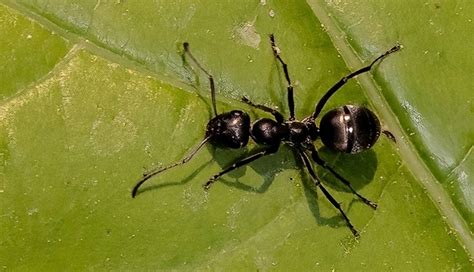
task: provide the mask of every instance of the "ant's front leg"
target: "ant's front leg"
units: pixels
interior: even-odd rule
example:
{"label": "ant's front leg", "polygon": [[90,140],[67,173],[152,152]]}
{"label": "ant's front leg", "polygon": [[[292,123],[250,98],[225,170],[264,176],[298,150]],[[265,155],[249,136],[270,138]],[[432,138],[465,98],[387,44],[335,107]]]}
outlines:
{"label": "ant's front leg", "polygon": [[284,122],[284,118],[282,114],[278,111],[264,105],[259,104],[255,104],[245,97],[242,97],[241,101],[251,106],[269,113],[273,115],[278,123],[280,124]]}
{"label": "ant's front leg", "polygon": [[214,182],[223,175],[242,166],[243,166],[260,158],[277,152],[279,147],[280,146],[275,146],[274,148],[273,146],[248,156],[234,163],[229,167],[223,170],[209,179],[203,186],[205,190],[208,190]]}

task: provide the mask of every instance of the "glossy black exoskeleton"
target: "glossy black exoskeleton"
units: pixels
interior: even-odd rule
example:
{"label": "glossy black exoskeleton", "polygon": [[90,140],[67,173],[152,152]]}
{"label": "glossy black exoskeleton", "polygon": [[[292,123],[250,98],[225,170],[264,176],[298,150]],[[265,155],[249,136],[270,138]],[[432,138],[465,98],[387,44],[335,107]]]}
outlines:
{"label": "glossy black exoskeleton", "polygon": [[[321,158],[313,143],[320,137],[324,145],[336,151],[354,154],[370,148],[375,144],[381,132],[380,122],[375,114],[367,108],[353,105],[345,105],[327,112],[321,119],[319,127],[314,122],[331,96],[338,90],[350,79],[358,75],[369,71],[376,63],[392,53],[400,50],[400,46],[395,46],[377,58],[370,64],[344,77],[328,90],[317,104],[314,113],[301,121],[295,120],[294,107],[293,88],[286,63],[281,59],[280,52],[275,43],[274,36],[270,34],[270,41],[274,56],[281,63],[287,84],[287,89],[289,112],[289,118],[285,119],[281,113],[274,109],[260,104],[255,104],[243,96],[242,102],[273,115],[275,119],[263,118],[258,120],[251,124],[250,117],[244,111],[236,110],[218,114],[216,107],[214,78],[206,71],[190,52],[188,43],[183,44],[184,54],[190,57],[199,69],[205,73],[209,79],[214,117],[208,122],[204,140],[182,160],[167,166],[158,168],[144,174],[132,190],[132,197],[135,197],[140,186],[148,179],[164,171],[187,162],[208,142],[215,146],[238,149],[246,146],[250,136],[261,148],[251,154],[239,160],[212,177],[203,185],[206,190],[221,176],[233,170],[265,156],[277,152],[281,143],[286,144],[295,150],[299,156],[315,184],[334,207],[338,209],[353,234],[358,237],[357,232],[335,198],[327,191],[315,173],[310,159],[330,172],[340,181],[349,188],[351,192],[367,205],[375,209],[377,204],[367,199],[355,191],[349,181],[342,177]],[[391,133],[387,131],[382,131],[391,137]]]}
{"label": "glossy black exoskeleton", "polygon": [[233,149],[241,148],[247,145],[249,139],[250,127],[250,118],[247,113],[237,110],[233,110],[233,111],[220,114],[210,120],[207,125],[206,134],[206,138],[209,137],[209,141],[212,145],[225,148],[235,148]]}
{"label": "glossy black exoskeleton", "polygon": [[322,118],[320,124],[320,136],[324,145],[334,150],[354,154],[358,153],[364,150],[368,149],[374,145],[380,135],[381,127],[377,116],[367,108],[353,105],[345,105],[345,106],[334,109],[325,114]]}

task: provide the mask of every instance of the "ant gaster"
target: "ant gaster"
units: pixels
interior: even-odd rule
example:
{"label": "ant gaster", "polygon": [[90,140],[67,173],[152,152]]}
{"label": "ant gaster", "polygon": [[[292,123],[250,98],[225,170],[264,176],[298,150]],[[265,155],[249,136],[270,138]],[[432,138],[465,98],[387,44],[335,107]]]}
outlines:
{"label": "ant gaster", "polygon": [[[376,115],[365,107],[353,105],[347,105],[331,110],[322,117],[318,128],[315,122],[329,98],[337,91],[350,79],[358,75],[369,71],[375,64],[394,52],[400,50],[400,45],[395,46],[377,58],[367,66],[345,76],[326,92],[317,104],[314,113],[300,121],[295,119],[294,109],[293,86],[289,74],[287,65],[281,57],[273,35],[270,35],[271,48],[276,59],[281,63],[287,84],[287,95],[290,117],[286,120],[278,110],[259,104],[255,104],[245,97],[242,98],[242,102],[273,115],[274,119],[266,118],[259,119],[252,124],[248,114],[240,110],[235,110],[219,114],[216,109],[215,88],[213,76],[203,68],[191,52],[187,42],[183,43],[184,55],[190,57],[197,67],[208,76],[210,85],[212,104],[214,116],[207,124],[204,140],[182,160],[167,166],[158,168],[144,174],[132,190],[132,197],[135,197],[140,186],[148,179],[164,171],[186,163],[208,142],[215,146],[236,149],[246,147],[250,136],[262,148],[250,155],[237,161],[209,179],[203,186],[207,190],[220,177],[225,174],[260,158],[277,152],[281,143],[286,144],[293,148],[299,156],[315,184],[334,207],[338,209],[352,233],[357,237],[358,233],[336,200],[325,188],[316,174],[309,156],[311,156],[312,160],[330,172],[363,202],[376,210],[377,204],[364,197],[355,191],[350,182],[340,175],[321,158],[313,143],[316,139],[321,138],[324,145],[336,151],[354,154],[371,148],[377,140],[381,131],[380,123]],[[391,138],[393,137],[389,131],[382,131]]]}

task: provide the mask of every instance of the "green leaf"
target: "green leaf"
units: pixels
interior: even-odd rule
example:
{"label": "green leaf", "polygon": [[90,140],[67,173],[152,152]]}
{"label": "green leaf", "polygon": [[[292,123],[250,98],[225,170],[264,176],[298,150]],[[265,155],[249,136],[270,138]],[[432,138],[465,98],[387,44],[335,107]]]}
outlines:
{"label": "green leaf", "polygon": [[[91,1],[0,1],[1,38],[0,47],[1,79],[0,133],[1,137],[0,224],[0,247],[1,264],[5,269],[28,270],[77,270],[82,269],[119,270],[256,270],[472,270],[472,234],[466,232],[466,222],[472,223],[472,210],[463,194],[472,192],[472,183],[461,175],[472,170],[470,153],[459,146],[450,150],[454,162],[448,168],[437,165],[440,160],[429,157],[445,139],[432,108],[424,106],[424,81],[432,84],[428,69],[422,77],[414,76],[412,69],[419,73],[431,59],[412,50],[415,37],[392,30],[369,35],[370,27],[353,29],[347,14],[332,3],[313,2],[288,5],[282,1],[212,2],[179,1],[175,2]],[[148,181],[135,200],[130,197],[130,190],[144,170],[178,160],[202,140],[211,111],[207,79],[202,75],[197,79],[194,72],[183,64],[180,54],[182,42],[189,41],[194,54],[216,78],[219,112],[237,108],[249,111],[253,120],[268,114],[250,109],[238,100],[244,95],[255,102],[278,108],[287,115],[285,82],[268,42],[268,33],[274,33],[295,85],[295,99],[298,119],[309,116],[320,96],[342,76],[353,70],[354,54],[336,35],[346,35],[365,64],[399,41],[405,46],[404,50],[387,58],[373,72],[376,85],[368,76],[349,83],[330,102],[325,109],[349,103],[369,105],[379,113],[383,123],[400,139],[396,145],[383,136],[372,150],[358,155],[337,155],[318,144],[324,157],[344,176],[351,180],[358,192],[378,202],[379,208],[374,211],[357,200],[325,170],[317,171],[362,235],[358,241],[354,239],[336,210],[313,185],[290,149],[283,146],[279,152],[226,175],[206,195],[201,186],[210,176],[254,148],[253,143],[245,150],[204,149],[189,163]],[[442,111],[451,129],[463,129],[460,134],[450,135],[458,145],[472,142],[472,128],[452,121],[473,112],[469,105],[466,110]],[[456,80],[467,73],[445,75],[434,78],[459,91],[460,97],[467,96],[470,89]],[[430,129],[423,129],[412,115],[404,113],[401,101],[406,101]],[[360,18],[368,18],[378,7],[367,5],[367,10],[360,9]],[[457,56],[453,58],[465,62],[465,71],[474,67],[474,60]],[[441,104],[448,99],[437,92],[428,102]],[[445,207],[452,208],[444,189],[462,213],[448,212]],[[334,14],[339,29],[324,21],[332,18],[323,14]],[[401,6],[396,13],[410,12],[419,15],[420,11]],[[415,83],[421,88],[413,95],[405,91]],[[426,45],[439,41],[428,36]],[[389,20],[378,14],[375,21]],[[406,26],[402,20],[393,30]],[[436,187],[438,182],[445,185],[443,191]]]}
{"label": "green leaf", "polygon": [[[454,1],[443,3],[436,1],[421,2],[381,1],[369,3],[358,1],[326,1],[327,5],[321,1],[311,1],[315,11],[320,17],[330,17],[337,21],[337,29],[329,29],[334,34],[345,33],[347,41],[364,57],[371,53],[376,45],[396,40],[402,43],[405,49],[402,56],[389,72],[392,76],[386,83],[391,91],[384,93],[387,103],[402,125],[405,132],[422,160],[449,195],[459,211],[469,224],[471,235],[474,228],[474,184],[470,178],[474,173],[474,167],[472,150],[474,142],[474,123],[463,120],[473,118],[472,93],[474,86],[470,76],[474,73],[474,60],[470,55],[468,45],[474,43],[474,38],[463,34],[474,31],[472,12],[474,8],[465,1]],[[406,16],[408,11],[418,11],[415,16]],[[323,13],[316,12],[323,4],[326,8]]]}

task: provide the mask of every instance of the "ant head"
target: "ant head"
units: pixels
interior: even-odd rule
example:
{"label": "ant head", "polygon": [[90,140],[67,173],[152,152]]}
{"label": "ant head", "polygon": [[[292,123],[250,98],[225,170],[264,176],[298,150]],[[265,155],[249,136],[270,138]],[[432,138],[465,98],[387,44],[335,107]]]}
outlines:
{"label": "ant head", "polygon": [[233,110],[233,111],[220,114],[215,117],[208,122],[206,132],[206,137],[209,137],[209,141],[214,145],[219,147],[234,148],[239,148],[243,147],[247,145],[249,139],[250,123],[250,118],[248,114],[239,110]]}

